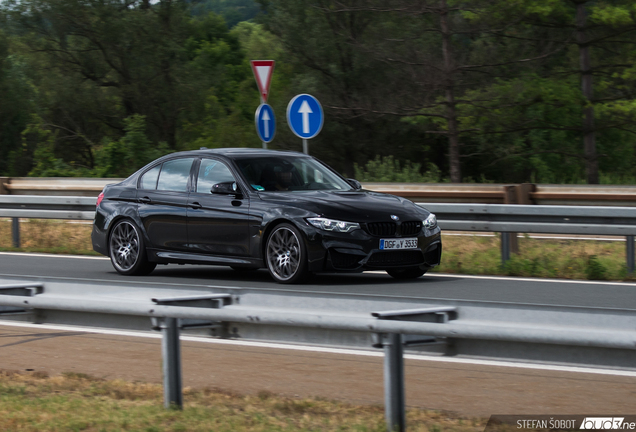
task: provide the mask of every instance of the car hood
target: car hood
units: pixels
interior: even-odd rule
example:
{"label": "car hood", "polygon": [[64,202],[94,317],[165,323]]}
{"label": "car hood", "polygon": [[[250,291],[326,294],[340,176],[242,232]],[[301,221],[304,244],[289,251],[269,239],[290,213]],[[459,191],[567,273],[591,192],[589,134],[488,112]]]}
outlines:
{"label": "car hood", "polygon": [[294,191],[292,192],[263,192],[259,193],[260,198],[265,202],[307,210],[315,213],[319,216],[347,221],[362,222],[383,222],[390,221],[392,215],[397,216],[401,221],[412,220],[424,220],[430,213],[407,199],[392,195],[368,191]]}

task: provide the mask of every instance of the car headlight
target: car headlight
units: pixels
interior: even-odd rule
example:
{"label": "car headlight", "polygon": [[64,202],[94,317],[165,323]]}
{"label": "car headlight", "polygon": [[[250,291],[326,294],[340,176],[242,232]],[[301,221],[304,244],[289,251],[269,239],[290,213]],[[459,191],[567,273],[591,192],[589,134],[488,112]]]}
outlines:
{"label": "car headlight", "polygon": [[358,223],[348,222],[323,218],[308,218],[307,221],[316,228],[321,229],[327,231],[339,232],[344,233],[350,232],[356,229],[360,229],[360,225]]}
{"label": "car headlight", "polygon": [[431,230],[437,227],[437,220],[435,214],[431,213],[423,222],[424,227],[427,229]]}

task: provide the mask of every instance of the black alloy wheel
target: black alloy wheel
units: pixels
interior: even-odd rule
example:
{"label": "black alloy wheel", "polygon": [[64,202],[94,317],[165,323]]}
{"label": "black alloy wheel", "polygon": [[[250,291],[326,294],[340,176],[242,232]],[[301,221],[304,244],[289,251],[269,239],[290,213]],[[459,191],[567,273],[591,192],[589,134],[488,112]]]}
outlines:
{"label": "black alloy wheel", "polygon": [[414,279],[419,277],[425,274],[427,270],[423,269],[419,267],[412,267],[408,268],[397,269],[385,270],[389,275],[396,279]]}
{"label": "black alloy wheel", "polygon": [[268,238],[265,251],[267,267],[272,277],[279,283],[298,283],[304,280],[309,274],[307,270],[308,265],[306,255],[306,250],[303,238],[300,232],[294,226],[284,223],[275,228]]}
{"label": "black alloy wheel", "polygon": [[114,227],[111,232],[109,240],[109,253],[112,264],[118,273],[125,275],[146,275],[152,272],[156,266],[156,263],[152,263],[147,261],[143,239],[138,228],[132,221],[126,220],[120,220]]}

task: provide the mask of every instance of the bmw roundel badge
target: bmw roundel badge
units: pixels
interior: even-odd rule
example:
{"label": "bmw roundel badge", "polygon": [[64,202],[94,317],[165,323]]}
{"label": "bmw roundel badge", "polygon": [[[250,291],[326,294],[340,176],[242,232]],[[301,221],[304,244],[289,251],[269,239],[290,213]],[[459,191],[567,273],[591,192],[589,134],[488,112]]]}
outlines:
{"label": "bmw roundel badge", "polygon": [[391,219],[395,221],[399,221],[399,217],[395,215],[391,215]]}

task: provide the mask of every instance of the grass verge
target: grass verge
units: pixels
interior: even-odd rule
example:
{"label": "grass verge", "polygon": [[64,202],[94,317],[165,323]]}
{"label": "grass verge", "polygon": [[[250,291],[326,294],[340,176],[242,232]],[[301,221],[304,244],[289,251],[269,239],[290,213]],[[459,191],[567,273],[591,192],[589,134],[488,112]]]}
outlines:
{"label": "grass verge", "polygon": [[443,235],[443,250],[442,263],[435,271],[460,274],[521,276],[530,277],[600,280],[617,280],[632,281],[636,280],[633,274],[628,274],[626,264],[625,241],[543,239],[536,239],[525,236],[519,237],[519,254],[513,254],[508,262],[502,266],[500,251],[500,235],[490,237]]}
{"label": "grass verge", "polygon": [[[45,373],[21,373],[0,370],[0,430],[20,432],[63,431],[132,431],[155,432],[163,431],[184,432],[208,431],[223,432],[293,431],[297,432],[310,431],[385,431],[384,408],[377,406],[358,406],[319,399],[289,399],[265,392],[254,395],[238,395],[211,389],[199,390],[184,388],[184,410],[164,410],[163,405],[163,393],[160,385],[119,381],[107,381],[82,374],[70,373],[50,378]],[[448,432],[483,431],[487,419],[467,419],[432,411],[409,409],[407,413],[407,423],[410,431],[443,431]]]}
{"label": "grass verge", "polygon": [[[616,280],[635,281],[636,277],[627,273],[624,241],[536,239],[525,236],[519,238],[520,253],[513,256],[505,266],[501,266],[500,245],[499,235],[492,237],[443,235],[443,249],[442,264],[433,271],[461,274],[518,276],[599,280]],[[0,251],[40,252],[99,255],[92,250],[90,235],[92,227],[91,223],[70,223],[65,221],[32,219],[21,222],[21,248],[12,248],[11,219],[0,219]]]}

